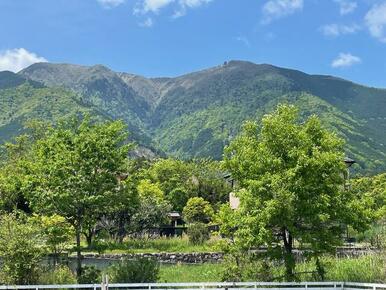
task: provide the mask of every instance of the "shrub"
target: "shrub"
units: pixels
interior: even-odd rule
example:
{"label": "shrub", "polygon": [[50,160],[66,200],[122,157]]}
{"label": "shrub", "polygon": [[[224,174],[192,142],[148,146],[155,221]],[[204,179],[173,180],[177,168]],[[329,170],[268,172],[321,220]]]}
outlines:
{"label": "shrub", "polygon": [[92,243],[90,247],[90,249],[94,250],[98,252],[98,254],[102,254],[110,247],[109,242],[106,241],[102,239],[95,239]]}
{"label": "shrub", "polygon": [[205,243],[205,241],[209,240],[210,236],[209,230],[208,229],[206,225],[202,223],[193,223],[195,224],[190,224],[187,233],[190,242],[194,245],[201,245]]}
{"label": "shrub", "polygon": [[22,215],[16,216],[16,214],[5,214],[0,219],[0,257],[2,261],[0,277],[2,283],[7,284],[35,284],[39,277],[39,263],[45,251],[45,242],[42,234],[42,230],[35,224],[27,221],[26,217]]}
{"label": "shrub", "polygon": [[188,200],[186,205],[183,210],[183,216],[185,221],[189,223],[206,223],[210,222],[214,214],[213,209],[209,202],[200,197],[193,197]]}
{"label": "shrub", "polygon": [[156,282],[158,278],[159,272],[159,263],[155,260],[144,258],[137,258],[139,259],[131,260],[125,259],[116,264],[109,267],[108,272],[110,279],[111,283],[143,283]]}
{"label": "shrub", "polygon": [[271,262],[267,259],[260,258],[256,256],[250,254],[242,253],[234,253],[233,255],[227,254],[224,259],[223,266],[221,276],[221,281],[232,281],[236,282],[245,281],[272,281],[275,275],[273,269],[274,268]]}
{"label": "shrub", "polygon": [[74,274],[68,267],[64,266],[58,266],[53,269],[54,270],[46,271],[45,271],[40,275],[39,280],[39,284],[76,284],[77,280]]}
{"label": "shrub", "polygon": [[102,279],[101,274],[101,270],[92,265],[93,266],[84,266],[82,269],[82,273],[80,277],[78,278],[78,282],[81,284],[91,284],[100,283],[101,279]]}

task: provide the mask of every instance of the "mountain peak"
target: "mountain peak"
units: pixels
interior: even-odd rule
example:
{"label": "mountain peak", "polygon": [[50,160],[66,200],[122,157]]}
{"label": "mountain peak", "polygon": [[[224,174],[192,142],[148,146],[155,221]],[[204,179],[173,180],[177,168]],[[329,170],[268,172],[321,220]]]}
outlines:
{"label": "mountain peak", "polygon": [[[147,140],[154,140],[166,153],[183,158],[206,157],[221,158],[224,146],[236,135],[243,121],[247,119],[259,119],[281,102],[295,104],[307,116],[311,114],[319,115],[324,124],[340,133],[348,142],[348,151],[361,165],[368,164],[374,168],[386,168],[386,162],[380,162],[386,155],[386,137],[384,133],[386,129],[386,117],[384,111],[386,104],[386,90],[367,88],[342,79],[329,76],[313,75],[296,70],[278,67],[270,64],[257,64],[243,60],[229,60],[217,66],[171,78],[150,78],[128,73],[117,73],[102,65],[86,66],[67,64],[37,63],[25,69],[18,74],[7,72],[0,74],[5,79],[20,81],[27,79],[41,82],[55,90],[58,86],[77,92],[74,107],[83,106],[94,110],[105,117],[123,119],[128,125],[130,131],[142,136]],[[44,111],[52,112],[51,106],[35,102],[40,106],[45,107]],[[46,98],[56,104],[49,94]],[[27,103],[30,98],[26,95]],[[40,91],[37,96],[42,97]],[[9,107],[10,111],[16,109]]]}

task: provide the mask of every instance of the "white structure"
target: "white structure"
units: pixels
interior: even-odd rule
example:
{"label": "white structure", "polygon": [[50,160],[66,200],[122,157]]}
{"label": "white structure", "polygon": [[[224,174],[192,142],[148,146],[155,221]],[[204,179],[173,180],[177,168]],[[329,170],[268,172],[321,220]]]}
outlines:
{"label": "white structure", "polygon": [[235,196],[234,192],[230,192],[229,195],[229,202],[231,209],[238,209],[240,204],[240,202],[239,198]]}

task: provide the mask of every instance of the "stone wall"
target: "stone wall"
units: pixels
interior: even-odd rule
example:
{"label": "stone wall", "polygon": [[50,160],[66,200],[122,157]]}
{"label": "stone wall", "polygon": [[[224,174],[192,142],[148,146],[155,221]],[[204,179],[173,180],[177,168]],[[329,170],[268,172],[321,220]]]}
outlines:
{"label": "stone wall", "polygon": [[152,258],[157,260],[162,263],[187,263],[191,264],[204,263],[214,263],[222,261],[224,255],[221,253],[201,252],[203,253],[149,253],[127,254],[85,254],[84,257],[85,260],[99,260],[97,259],[106,260],[119,260],[123,258],[128,258],[130,259],[143,257],[144,258]]}
{"label": "stone wall", "polygon": [[[223,253],[209,252],[202,252],[200,253],[149,253],[127,254],[84,254],[84,261],[91,264],[94,263],[113,262],[125,258],[131,259],[140,257],[151,258],[155,259],[162,263],[172,263],[170,264],[181,263],[195,264],[204,263],[215,263],[223,261]],[[359,256],[377,253],[378,251],[374,249],[364,248],[349,247],[345,248],[338,248],[336,252],[336,256],[340,258],[351,257],[357,257]],[[295,257],[299,260],[302,260],[304,256],[304,252],[302,251],[294,250]],[[264,249],[261,249],[256,252],[264,252]],[[73,259],[74,257],[69,258]]]}

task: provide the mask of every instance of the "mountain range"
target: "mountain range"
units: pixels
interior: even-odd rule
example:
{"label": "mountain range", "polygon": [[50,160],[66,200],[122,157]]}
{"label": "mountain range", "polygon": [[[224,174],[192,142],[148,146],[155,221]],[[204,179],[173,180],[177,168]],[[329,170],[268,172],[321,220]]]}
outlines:
{"label": "mountain range", "polygon": [[115,72],[104,66],[98,65],[88,67],[70,64],[35,63],[16,74],[8,71],[0,72],[0,143],[20,133],[24,122],[32,118],[40,118],[54,121],[62,117],[79,112],[89,112],[103,119],[121,119],[126,122],[132,138],[140,144],[144,155],[150,152],[184,158],[210,157],[216,159],[221,159],[223,148],[238,133],[243,122],[248,119],[260,119],[264,114],[273,110],[278,103],[290,103],[298,106],[304,118],[312,114],[317,114],[326,126],[341,135],[347,142],[346,147],[347,155],[356,160],[362,172],[373,173],[386,170],[386,90],[368,87],[339,78],[322,75],[311,75],[295,70],[287,69],[265,64],[256,64],[244,61],[229,61],[215,67],[177,77],[148,78],[134,74]]}

